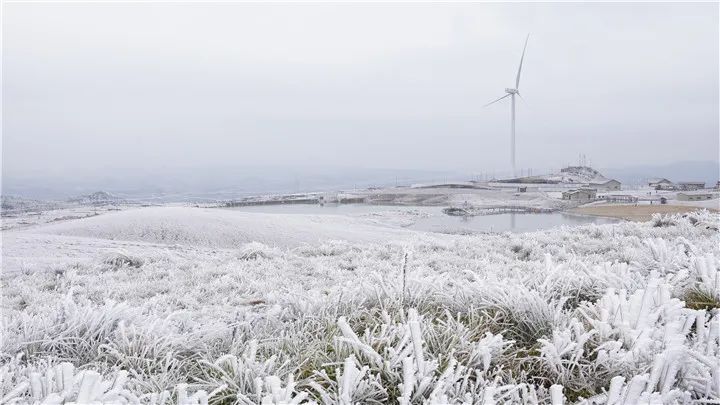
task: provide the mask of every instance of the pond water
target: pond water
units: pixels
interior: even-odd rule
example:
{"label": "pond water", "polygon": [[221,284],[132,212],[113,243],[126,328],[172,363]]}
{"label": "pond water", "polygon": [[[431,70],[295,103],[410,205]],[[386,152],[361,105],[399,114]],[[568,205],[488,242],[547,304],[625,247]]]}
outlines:
{"label": "pond water", "polygon": [[[397,225],[410,229],[433,232],[454,233],[503,232],[507,231],[516,232],[526,232],[547,229],[563,225],[572,226],[590,224],[608,224],[621,222],[616,219],[568,214],[559,212],[551,213],[509,213],[466,217],[445,215],[441,210],[446,207],[426,206],[399,206],[356,204],[279,204],[238,207],[234,207],[229,209],[250,212],[280,214],[331,215],[343,215],[357,217],[368,217],[378,221]],[[402,221],[393,221],[398,218]]]}

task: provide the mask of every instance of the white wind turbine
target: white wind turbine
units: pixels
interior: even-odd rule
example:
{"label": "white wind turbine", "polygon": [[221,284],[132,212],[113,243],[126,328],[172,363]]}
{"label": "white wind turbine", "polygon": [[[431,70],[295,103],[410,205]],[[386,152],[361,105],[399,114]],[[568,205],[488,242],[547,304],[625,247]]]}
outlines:
{"label": "white wind turbine", "polygon": [[521,97],[519,90],[519,85],[522,66],[525,52],[529,37],[528,33],[524,46],[519,67],[517,73],[515,87],[513,88],[506,88],[505,91],[507,94],[483,106],[486,107],[508,97],[511,97],[511,160],[513,176],[516,176],[515,153],[515,94]]}

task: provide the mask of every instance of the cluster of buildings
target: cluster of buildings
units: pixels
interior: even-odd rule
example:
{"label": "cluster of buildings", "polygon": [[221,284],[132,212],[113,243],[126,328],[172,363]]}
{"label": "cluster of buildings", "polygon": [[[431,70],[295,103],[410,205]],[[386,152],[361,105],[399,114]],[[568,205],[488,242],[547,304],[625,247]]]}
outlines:
{"label": "cluster of buildings", "polygon": [[656,190],[675,190],[690,191],[701,190],[705,188],[705,182],[686,181],[674,183],[668,179],[662,178],[655,178],[648,181],[649,186]]}
{"label": "cluster of buildings", "polygon": [[[673,182],[665,178],[656,178],[650,179],[646,182],[653,190],[676,191],[673,196],[665,195],[669,193],[650,192],[646,189],[638,192],[612,192],[621,190],[622,183],[615,179],[607,179],[599,172],[591,167],[579,165],[562,168],[559,173],[540,176],[532,176],[502,180],[497,180],[498,183],[512,183],[517,185],[517,193],[527,192],[530,188],[529,184],[536,186],[551,184],[568,186],[572,184],[575,188],[562,191],[562,199],[584,203],[599,200],[620,203],[637,203],[642,200],[651,204],[656,201],[661,204],[665,204],[669,199],[676,199],[682,201],[699,201],[717,198],[717,191],[713,193],[705,187],[705,182],[699,181],[687,181]],[[717,182],[716,189],[720,191],[720,181]]]}
{"label": "cluster of buildings", "polygon": [[[675,183],[665,178],[657,178],[648,180],[648,185],[656,190],[679,191],[676,196],[677,200],[684,201],[696,201],[709,200],[713,198],[712,194],[708,192],[702,192],[705,188],[705,182],[689,181],[684,181]],[[715,187],[716,189],[720,188],[720,182],[719,180]]]}
{"label": "cluster of buildings", "polygon": [[[568,190],[562,193],[562,199],[567,200],[585,202],[593,201],[599,199],[610,202],[616,202],[633,203],[638,201],[638,197],[624,194],[605,194],[599,197],[597,196],[598,191],[607,191],[620,190],[621,183],[616,180],[610,180],[600,183],[591,183],[577,189]],[[705,189],[705,182],[691,181],[684,181],[675,183],[665,178],[650,179],[647,184],[655,190],[674,191],[679,191],[675,198],[680,201],[700,201],[713,199],[713,195],[710,191]],[[661,197],[659,201],[663,204],[667,201],[667,197]],[[714,187],[720,190],[720,180]]]}
{"label": "cluster of buildings", "polygon": [[615,179],[611,179],[606,181],[594,183],[589,183],[585,186],[581,188],[566,191],[562,193],[562,200],[583,201],[591,201],[596,199],[598,190],[603,191],[613,191],[621,189],[621,183]]}

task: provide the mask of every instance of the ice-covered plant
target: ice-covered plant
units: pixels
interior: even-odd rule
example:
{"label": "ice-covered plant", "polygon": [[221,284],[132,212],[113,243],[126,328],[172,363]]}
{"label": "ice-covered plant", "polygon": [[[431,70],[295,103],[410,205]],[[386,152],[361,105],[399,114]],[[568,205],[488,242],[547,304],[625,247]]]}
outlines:
{"label": "ice-covered plant", "polygon": [[345,359],[342,367],[335,370],[336,379],[332,379],[324,370],[315,374],[319,381],[309,381],[309,386],[315,390],[323,403],[327,405],[335,404],[350,405],[357,403],[381,403],[385,401],[387,396],[378,376],[370,373],[370,367],[366,366],[358,367],[355,358],[351,356]]}
{"label": "ice-covered plant", "polygon": [[175,389],[175,397],[168,391],[139,395],[127,386],[129,378],[127,370],[120,370],[109,376],[104,376],[94,370],[76,370],[72,364],[65,362],[52,366],[48,366],[43,370],[30,372],[27,378],[11,389],[0,399],[0,403],[7,404],[33,402],[31,403],[54,404],[74,403],[81,404],[147,404],[160,405],[174,403],[180,405],[206,405],[214,393],[209,394],[205,391],[199,390],[193,393],[189,393],[187,384],[179,384]]}
{"label": "ice-covered plant", "polygon": [[694,278],[696,283],[695,288],[706,293],[720,302],[720,270],[717,259],[710,253],[699,257],[693,257],[691,261],[691,274]]}
{"label": "ice-covered plant", "polygon": [[280,254],[279,250],[258,242],[253,242],[242,245],[238,250],[238,258],[242,260],[247,260],[266,259],[275,257]]}
{"label": "ice-covered plant", "polygon": [[223,356],[212,362],[203,360],[203,376],[198,380],[202,385],[211,389],[223,388],[218,390],[217,400],[231,400],[236,403],[243,404],[254,404],[266,401],[279,401],[279,398],[290,398],[294,393],[295,384],[291,375],[288,375],[287,387],[282,388],[278,374],[279,368],[276,355],[265,359],[259,359],[257,340],[251,340],[240,355],[228,354]]}

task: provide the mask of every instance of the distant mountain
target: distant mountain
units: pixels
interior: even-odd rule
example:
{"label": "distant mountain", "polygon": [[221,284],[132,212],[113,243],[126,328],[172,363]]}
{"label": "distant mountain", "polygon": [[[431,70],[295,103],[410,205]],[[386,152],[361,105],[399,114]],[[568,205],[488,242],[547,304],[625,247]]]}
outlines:
{"label": "distant mountain", "polygon": [[97,191],[97,192],[68,199],[68,202],[80,204],[85,205],[106,205],[120,203],[125,201],[121,198],[113,195],[107,192],[103,191]]}
{"label": "distant mountain", "polygon": [[631,185],[640,184],[645,184],[646,180],[652,178],[666,178],[674,182],[685,181],[704,181],[707,186],[714,185],[720,178],[720,162],[704,161],[686,161],[670,163],[661,165],[645,165],[631,166],[623,168],[605,168],[601,169],[606,177],[616,179],[625,184]]}
{"label": "distant mountain", "polygon": [[[257,195],[286,193],[331,191],[421,183],[440,183],[471,178],[467,172],[353,168],[311,167],[299,168],[285,167],[211,167],[207,168],[161,169],[152,170],[130,169],[115,172],[111,175],[91,172],[81,175],[68,174],[13,176],[4,173],[2,179],[2,195],[15,195],[30,199],[62,201],[85,204],[105,204],[123,202],[215,201]],[[647,178],[664,177],[672,181],[703,181],[713,186],[720,176],[720,167],[717,162],[679,162],[660,165],[640,165],[621,168],[601,168],[597,170],[583,166],[569,167],[560,172],[538,176],[524,177],[522,183],[565,183],[576,184],[599,183],[603,179],[616,179],[626,185],[643,184]],[[6,202],[14,206],[17,202]]]}
{"label": "distant mountain", "polygon": [[[467,175],[449,171],[435,171],[355,168],[309,167],[302,168],[286,167],[210,167],[196,168],[142,170],[136,169],[119,170],[111,175],[91,173],[80,175],[57,174],[44,176],[39,175],[13,176],[2,175],[2,195],[18,195],[28,198],[62,200],[72,199],[74,203],[84,199],[89,202],[111,200],[108,195],[130,201],[174,202],[179,201],[211,201],[263,194],[343,190],[376,186],[407,185],[419,182],[438,181],[467,177]],[[95,190],[105,190],[98,194]]]}

